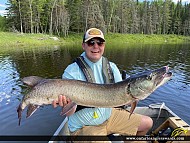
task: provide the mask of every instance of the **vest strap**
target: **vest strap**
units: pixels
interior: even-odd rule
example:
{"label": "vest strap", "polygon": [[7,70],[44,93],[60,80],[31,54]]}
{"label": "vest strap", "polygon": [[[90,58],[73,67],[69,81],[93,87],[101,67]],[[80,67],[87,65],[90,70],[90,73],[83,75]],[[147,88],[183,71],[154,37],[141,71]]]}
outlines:
{"label": "vest strap", "polygon": [[96,82],[94,77],[93,72],[91,68],[89,66],[85,61],[83,56],[79,56],[81,57],[78,57],[74,60],[78,65],[83,72],[83,74],[84,74],[87,81],[90,82],[95,83]]}
{"label": "vest strap", "polygon": [[101,75],[103,75],[104,83],[108,84],[109,83],[115,83],[113,73],[111,67],[107,58],[105,57],[103,57],[102,62],[102,67],[103,65],[102,70],[103,74]]}

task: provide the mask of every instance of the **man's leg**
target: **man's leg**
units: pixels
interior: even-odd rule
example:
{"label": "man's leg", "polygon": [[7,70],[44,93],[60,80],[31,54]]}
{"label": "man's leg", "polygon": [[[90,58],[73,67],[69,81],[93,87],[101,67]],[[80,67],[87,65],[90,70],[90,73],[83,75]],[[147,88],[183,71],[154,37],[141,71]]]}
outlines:
{"label": "man's leg", "polygon": [[105,135],[105,136],[110,134],[117,133],[123,135],[145,135],[152,126],[152,120],[150,117],[137,114],[132,114],[130,117],[130,113],[128,111],[121,109],[114,109],[113,108],[111,117],[104,123],[100,125],[96,126],[85,126],[81,129],[71,134],[72,135],[88,135],[86,136],[93,135]]}
{"label": "man's leg", "polygon": [[107,130],[108,134],[112,134],[114,133],[122,135],[130,135],[128,136],[132,135],[132,136],[137,134],[138,129],[141,123],[141,120],[142,116],[138,114],[132,114],[130,117],[130,113],[127,111],[123,109],[118,109],[113,108],[112,111],[111,117],[108,120],[107,126]]}
{"label": "man's leg", "polygon": [[152,128],[153,122],[151,118],[147,116],[142,115],[141,121],[137,131],[137,135],[136,133],[137,136],[142,136],[146,135],[148,131]]}
{"label": "man's leg", "polygon": [[[152,126],[153,121],[152,120],[150,117],[142,115],[136,114],[132,114],[130,117],[130,113],[128,111],[121,109],[113,109],[112,112],[112,114],[109,120],[107,125],[108,133],[118,133],[122,135],[130,135],[134,136],[139,135],[146,135],[146,134]],[[125,143],[136,143],[136,141],[125,141]],[[148,143],[145,141],[138,141],[138,143]]]}

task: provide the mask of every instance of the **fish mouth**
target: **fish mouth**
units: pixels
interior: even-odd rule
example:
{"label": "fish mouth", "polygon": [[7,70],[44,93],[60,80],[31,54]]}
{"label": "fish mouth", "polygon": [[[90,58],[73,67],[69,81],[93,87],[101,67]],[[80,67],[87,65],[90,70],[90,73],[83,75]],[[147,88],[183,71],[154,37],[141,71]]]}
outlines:
{"label": "fish mouth", "polygon": [[165,77],[168,78],[166,77],[171,77],[172,76],[172,72],[168,72],[163,75],[165,79]]}
{"label": "fish mouth", "polygon": [[169,71],[170,67],[169,69],[169,66],[165,66],[166,70],[167,71],[163,74],[163,78],[168,78],[172,76],[172,72]]}
{"label": "fish mouth", "polygon": [[171,73],[169,70],[170,69],[169,66],[166,66],[164,67],[165,69],[162,68],[162,70],[160,76],[158,76],[156,81],[154,82],[157,84],[154,84],[158,87],[157,88],[162,85],[166,82],[171,79],[172,75],[172,71]]}
{"label": "fish mouth", "polygon": [[166,72],[169,72],[169,68],[170,70],[169,66],[165,66],[166,70]]}

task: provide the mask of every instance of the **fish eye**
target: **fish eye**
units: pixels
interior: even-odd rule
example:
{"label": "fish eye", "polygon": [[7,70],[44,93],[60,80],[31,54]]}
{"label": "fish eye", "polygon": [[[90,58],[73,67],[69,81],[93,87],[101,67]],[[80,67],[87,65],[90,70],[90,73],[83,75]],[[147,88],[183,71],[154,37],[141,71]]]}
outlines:
{"label": "fish eye", "polygon": [[148,80],[152,80],[152,75],[153,77],[152,73],[148,76],[147,77]]}

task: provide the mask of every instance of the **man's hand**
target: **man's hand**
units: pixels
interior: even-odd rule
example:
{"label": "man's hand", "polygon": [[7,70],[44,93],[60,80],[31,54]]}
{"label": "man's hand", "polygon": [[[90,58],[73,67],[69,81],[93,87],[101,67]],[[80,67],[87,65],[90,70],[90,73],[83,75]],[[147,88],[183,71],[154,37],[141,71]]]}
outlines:
{"label": "man's hand", "polygon": [[63,95],[59,95],[58,100],[54,100],[52,103],[52,105],[55,109],[58,105],[63,107],[72,102],[71,101],[69,98],[65,98],[67,97]]}
{"label": "man's hand", "polygon": [[[63,111],[67,110],[67,109],[68,108],[65,109],[64,107],[69,104],[70,104],[70,105],[70,106],[66,106],[69,107],[72,105],[72,104],[69,103],[73,102],[68,98],[65,98],[67,97],[63,95],[59,95],[58,100],[54,100],[52,103],[52,105],[55,109],[57,106],[62,106],[63,109],[62,110],[61,115],[63,115]],[[72,115],[76,110],[76,106],[77,107],[75,103],[75,107],[74,105],[70,111],[69,109],[68,112],[64,115],[68,116]]]}

